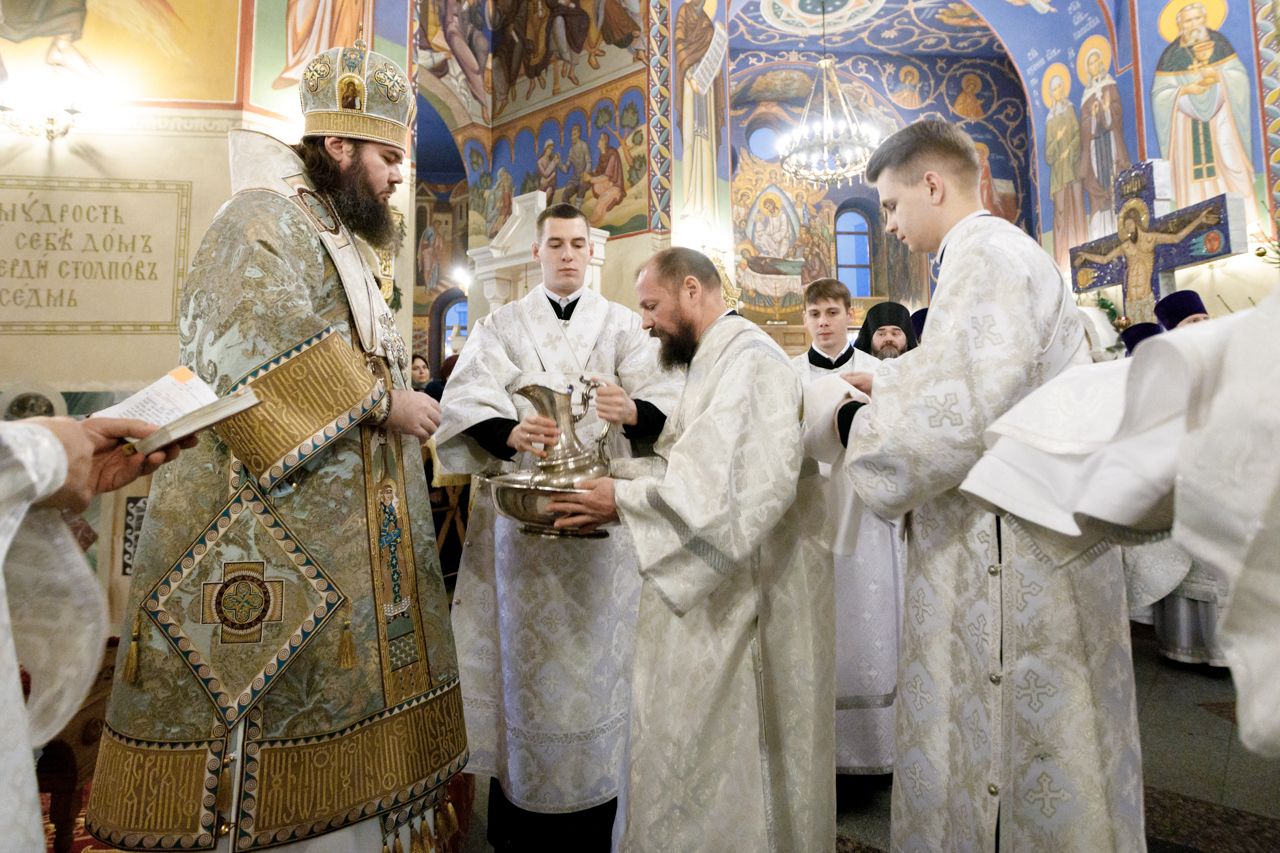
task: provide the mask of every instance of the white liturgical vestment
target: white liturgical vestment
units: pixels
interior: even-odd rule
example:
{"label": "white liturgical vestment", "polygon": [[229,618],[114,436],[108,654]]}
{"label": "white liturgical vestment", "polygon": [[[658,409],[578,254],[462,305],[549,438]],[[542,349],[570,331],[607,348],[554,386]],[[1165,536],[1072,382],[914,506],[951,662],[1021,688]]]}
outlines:
{"label": "white liturgical vestment", "polygon": [[[521,533],[518,524],[497,514],[487,490],[477,498],[468,525],[452,611],[471,760],[467,771],[498,778],[508,799],[523,810],[548,813],[579,811],[614,799],[617,792],[627,729],[632,653],[640,580],[627,530],[612,526],[606,539],[551,538]],[[531,403],[511,392],[527,384],[581,389],[581,376],[619,383],[630,395],[669,413],[679,392],[679,378],[657,367],[657,341],[645,334],[635,313],[586,289],[567,324],[558,320],[541,285],[518,301],[502,307],[476,325],[446,386],[436,441],[441,466],[453,473],[497,472],[500,463],[463,430],[495,416],[517,420],[534,413]],[[593,405],[574,429],[583,444],[593,445],[602,427]],[[613,458],[630,454],[630,443],[611,428],[608,447]],[[535,458],[525,453],[514,461],[519,468],[531,468]]]}
{"label": "white liturgical vestment", "polygon": [[[1237,687],[1240,738],[1247,747],[1266,756],[1280,756],[1280,626],[1280,466],[1280,341],[1273,332],[1280,319],[1280,290],[1275,290],[1254,309],[1179,329],[1146,341],[1133,358],[1110,371],[1073,369],[1028,398],[993,426],[988,436],[989,450],[963,487],[982,501],[1015,515],[1064,571],[1090,550],[1172,529],[1174,541],[1228,582],[1229,596],[1218,638]],[[1070,423],[1057,417],[1066,405],[1076,414]],[[1075,434],[1093,437],[1082,444]]]}
{"label": "white liturgical vestment", "polygon": [[[844,547],[836,526],[828,543],[835,568],[836,658],[836,762],[838,774],[879,774],[892,772],[899,626],[902,607],[902,575],[905,552],[899,521],[887,521],[870,512],[857,512],[856,542]],[[791,362],[806,387],[806,435],[813,431],[835,433],[835,423],[831,416],[810,420],[809,389],[819,379],[848,371],[875,372],[882,361],[855,348],[851,360],[839,368],[831,369],[812,364],[806,351]],[[818,457],[828,507],[845,512],[855,498],[850,480],[843,475],[831,478],[832,462]],[[833,389],[839,393],[848,392],[847,386]],[[806,448],[819,441],[806,439]],[[841,452],[834,462],[838,467],[843,456]]]}
{"label": "white liturgical vestment", "polygon": [[868,508],[886,517],[909,513],[892,812],[893,850],[1116,851],[1144,849],[1141,769],[1123,576],[1114,571],[1059,572],[1038,557],[1031,542],[961,495],[958,486],[982,455],[984,430],[1018,401],[1071,364],[1089,360],[1078,312],[1051,258],[1028,236],[1000,218],[984,216],[961,221],[948,236],[924,344],[896,361],[891,382],[873,384],[871,400],[853,419],[845,467]]}
{"label": "white liturgical vestment", "polygon": [[[66,478],[67,459],[55,434],[34,424],[0,423],[0,599],[0,730],[0,834],[4,849],[20,853],[43,853],[45,841],[36,782],[33,750],[53,738],[76,713],[99,671],[106,637],[106,609],[101,587],[57,510],[31,507],[55,492]],[[18,661],[31,677],[31,693],[24,703]]]}
{"label": "white liturgical vestment", "polygon": [[666,462],[664,474],[615,483],[619,516],[633,537],[643,580],[637,636],[627,773],[615,830],[615,847],[625,851],[830,851],[835,843],[834,707],[832,566],[821,539],[827,521],[815,462],[802,463],[801,386],[781,349],[750,321],[728,314],[705,330],[691,364],[684,393],[655,450]]}

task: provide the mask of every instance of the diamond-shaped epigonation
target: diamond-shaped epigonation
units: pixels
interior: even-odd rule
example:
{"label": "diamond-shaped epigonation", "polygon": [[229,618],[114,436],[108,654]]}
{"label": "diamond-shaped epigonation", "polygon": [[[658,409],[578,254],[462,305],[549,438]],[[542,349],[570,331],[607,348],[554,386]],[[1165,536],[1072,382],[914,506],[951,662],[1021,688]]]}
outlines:
{"label": "diamond-shaped epigonation", "polygon": [[142,606],[206,692],[228,726],[234,724],[265,694],[271,683],[305,647],[346,598],[253,487],[242,488],[151,590]]}

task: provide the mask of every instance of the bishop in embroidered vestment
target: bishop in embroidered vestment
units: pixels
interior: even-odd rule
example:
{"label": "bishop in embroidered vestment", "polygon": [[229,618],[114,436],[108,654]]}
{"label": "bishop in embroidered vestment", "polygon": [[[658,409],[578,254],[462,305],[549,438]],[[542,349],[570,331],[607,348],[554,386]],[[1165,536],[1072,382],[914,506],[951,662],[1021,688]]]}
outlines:
{"label": "bishop in embroidered vestment", "polygon": [[307,129],[295,150],[263,134],[237,130],[231,137],[233,197],[215,216],[180,295],[181,360],[222,395],[247,384],[263,402],[204,435],[198,447],[155,478],[139,546],[114,685],[86,821],[87,830],[112,847],[137,850],[256,849],[341,833],[324,841],[341,849],[377,849],[393,832],[421,833],[421,817],[468,758],[461,699],[444,587],[438,564],[418,438],[434,429],[426,396],[409,390],[409,355],[352,231],[375,243],[385,243],[395,230],[385,202],[399,180],[414,95],[396,64],[358,43],[319,54],[306,65],[300,86]]}

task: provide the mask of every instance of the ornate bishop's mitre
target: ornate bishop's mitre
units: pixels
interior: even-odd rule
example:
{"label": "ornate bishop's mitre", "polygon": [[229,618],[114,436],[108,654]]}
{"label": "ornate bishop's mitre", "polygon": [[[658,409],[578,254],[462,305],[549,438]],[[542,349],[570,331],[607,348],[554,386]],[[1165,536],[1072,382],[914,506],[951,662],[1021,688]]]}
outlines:
{"label": "ornate bishop's mitre", "polygon": [[335,47],[315,56],[306,65],[299,86],[300,101],[305,120],[305,135],[336,136],[380,142],[396,146],[407,153],[415,99],[405,74],[393,60],[368,49],[363,40],[357,39],[353,47]]}

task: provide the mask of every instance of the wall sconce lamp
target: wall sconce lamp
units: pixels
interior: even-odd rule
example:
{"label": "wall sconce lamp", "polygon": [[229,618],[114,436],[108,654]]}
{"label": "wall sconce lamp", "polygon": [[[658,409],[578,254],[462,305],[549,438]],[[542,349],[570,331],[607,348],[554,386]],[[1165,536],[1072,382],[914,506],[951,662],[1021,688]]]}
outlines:
{"label": "wall sconce lamp", "polygon": [[76,117],[81,111],[73,107],[55,108],[50,110],[33,112],[16,108],[0,103],[0,115],[3,115],[5,125],[20,135],[35,137],[43,136],[50,142],[66,136],[74,126]]}
{"label": "wall sconce lamp", "polygon": [[92,67],[84,74],[74,73],[64,64],[55,65],[47,63],[11,69],[8,79],[0,85],[0,122],[11,131],[23,136],[44,138],[51,143],[65,136],[71,131],[82,114],[81,106],[87,104],[101,104],[106,94],[99,85],[100,78]]}

